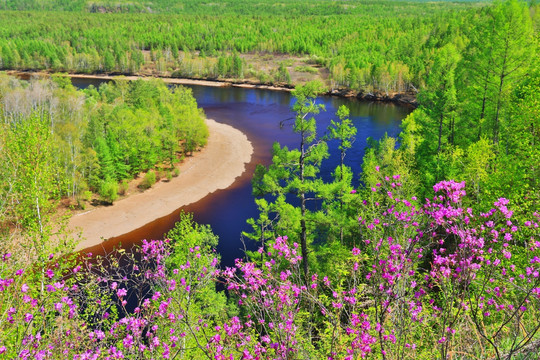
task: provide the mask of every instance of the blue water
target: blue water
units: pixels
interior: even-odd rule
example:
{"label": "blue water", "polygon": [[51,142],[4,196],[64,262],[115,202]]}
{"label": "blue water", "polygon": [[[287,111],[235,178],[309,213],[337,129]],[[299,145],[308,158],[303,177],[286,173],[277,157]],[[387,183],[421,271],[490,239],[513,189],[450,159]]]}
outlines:
{"label": "blue water", "polygon": [[[215,192],[195,204],[184,207],[184,211],[193,212],[195,220],[200,223],[209,224],[220,239],[218,250],[222,258],[222,265],[229,266],[233,264],[235,258],[242,257],[244,246],[252,250],[256,245],[246,238],[245,245],[241,236],[242,231],[249,231],[250,227],[246,223],[246,219],[257,216],[257,210],[251,192],[251,180],[256,164],[268,165],[271,161],[272,144],[276,141],[291,148],[299,146],[299,136],[291,130],[295,115],[291,110],[294,100],[290,93],[278,91],[229,87],[225,88],[198,86],[189,86],[200,107],[204,109],[207,117],[232,126],[244,132],[255,148],[252,160],[247,166],[246,172],[228,189]],[[317,99],[318,103],[324,105],[326,110],[316,116],[319,135],[324,135],[331,119],[338,120],[334,113],[341,104],[350,108],[350,117],[358,131],[353,146],[347,153],[345,160],[346,164],[351,167],[355,176],[355,183],[359,184],[359,176],[368,136],[377,140],[387,134],[394,137],[399,134],[401,122],[412,110],[395,104],[362,102],[356,100],[324,96]],[[120,241],[124,244],[138,242],[145,238],[158,238],[168,231],[178,219],[180,209],[169,216],[158,220],[124,236],[111,240],[111,244]],[[321,171],[323,178],[330,179],[333,171],[339,162],[338,142],[329,142],[330,158],[324,162]],[[83,89],[90,84],[99,85],[95,80],[73,79],[74,85]]]}

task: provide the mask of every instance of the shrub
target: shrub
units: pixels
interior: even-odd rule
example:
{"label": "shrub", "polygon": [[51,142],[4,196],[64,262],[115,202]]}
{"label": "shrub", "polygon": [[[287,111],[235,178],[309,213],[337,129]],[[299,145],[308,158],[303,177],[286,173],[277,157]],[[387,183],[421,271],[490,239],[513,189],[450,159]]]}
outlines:
{"label": "shrub", "polygon": [[107,180],[102,182],[99,191],[100,196],[102,197],[103,201],[107,202],[111,204],[118,198],[118,184],[113,180]]}
{"label": "shrub", "polygon": [[[237,259],[234,266],[219,270],[219,258],[212,249],[219,241],[207,226],[194,223],[192,217],[184,215],[164,241],[144,241],[139,249],[123,252],[121,268],[111,255],[104,261],[70,264],[68,259],[51,255],[43,263],[23,268],[17,263],[19,257],[0,253],[0,354],[7,358],[45,358],[100,359],[171,358],[172,351],[182,358],[229,359],[240,353],[242,358],[315,359],[424,359],[471,358],[537,358],[540,299],[540,266],[539,215],[536,211],[528,221],[516,221],[506,199],[500,198],[486,214],[462,207],[466,184],[447,180],[434,186],[435,196],[421,206],[415,197],[402,197],[400,175],[384,178],[366,194],[350,193],[354,197],[362,197],[357,219],[363,235],[355,246],[342,254],[335,277],[314,273],[304,276],[300,245],[284,236],[266,242],[250,260]],[[215,288],[218,282],[226,289],[230,301]]]}
{"label": "shrub", "polygon": [[314,74],[318,73],[318,69],[308,66],[298,66],[293,69],[297,72],[302,72]]}
{"label": "shrub", "polygon": [[92,192],[88,190],[84,190],[80,195],[80,199],[86,201],[90,201],[92,197]]}
{"label": "shrub", "polygon": [[151,188],[156,182],[156,174],[153,170],[149,170],[145,175],[140,185],[141,188],[146,189]]}
{"label": "shrub", "polygon": [[119,190],[118,191],[119,195],[125,195],[127,192],[129,188],[129,182],[127,179],[123,179],[119,186]]}

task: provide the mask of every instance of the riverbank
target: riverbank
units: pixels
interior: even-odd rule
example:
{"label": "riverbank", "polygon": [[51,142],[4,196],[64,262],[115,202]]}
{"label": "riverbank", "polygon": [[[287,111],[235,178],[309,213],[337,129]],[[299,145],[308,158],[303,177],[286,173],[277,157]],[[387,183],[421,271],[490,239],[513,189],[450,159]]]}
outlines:
{"label": "riverbank", "polygon": [[180,175],[168,182],[160,182],[147,191],[124,198],[109,206],[96,208],[92,210],[75,215],[68,221],[68,229],[82,236],[75,250],[80,250],[97,245],[107,239],[128,233],[162,217],[167,216],[183,206],[196,202],[214,191],[227,188],[234,183],[235,179],[243,173],[252,156],[253,148],[246,135],[231,126],[207,120],[210,135],[206,146],[202,151],[187,159],[180,165]]}
{"label": "riverbank", "polygon": [[[262,89],[266,90],[291,92],[294,88],[293,86],[268,85],[254,82],[247,80],[238,80],[226,79],[222,80],[214,79],[210,80],[206,79],[197,79],[169,77],[145,75],[107,75],[85,74],[61,74],[71,78],[105,80],[113,80],[118,76],[123,76],[124,79],[131,80],[158,78],[169,84],[186,85],[197,85],[215,87],[233,87],[255,89]],[[328,90],[325,95],[346,98],[354,98],[364,101],[387,102],[408,106],[415,108],[418,106],[415,91],[386,93],[380,92],[360,92],[353,90],[344,88]],[[22,78],[28,78],[32,76],[50,76],[52,73],[44,72],[20,71],[9,71],[6,73]]]}
{"label": "riverbank", "polygon": [[[254,83],[249,81],[213,80],[181,78],[147,75],[108,75],[86,74],[78,74],[60,73],[60,75],[66,76],[71,78],[103,80],[108,81],[113,80],[120,76],[124,79],[134,81],[140,79],[151,79],[158,78],[168,84],[185,85],[196,85],[214,87],[232,87],[269,90],[290,92],[294,89],[293,87],[269,85]],[[7,71],[6,74],[26,80],[33,76],[40,77],[47,77],[53,74],[45,71],[33,72],[35,71]]]}

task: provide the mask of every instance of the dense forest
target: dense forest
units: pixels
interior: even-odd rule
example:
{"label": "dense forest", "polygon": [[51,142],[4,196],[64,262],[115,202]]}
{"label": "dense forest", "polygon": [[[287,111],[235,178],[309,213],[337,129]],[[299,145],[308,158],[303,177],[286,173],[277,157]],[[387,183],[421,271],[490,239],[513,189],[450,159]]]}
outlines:
{"label": "dense forest", "polygon": [[[330,1],[276,3],[268,0],[247,2],[231,1],[217,4],[198,1],[187,2],[153,1],[153,13],[109,13],[104,2],[105,13],[94,14],[85,2],[28,1],[0,2],[0,9],[31,10],[27,11],[0,11],[0,69],[41,70],[93,73],[147,74],[196,78],[249,80],[266,83],[294,84],[317,78],[323,80],[331,88],[348,88],[363,92],[399,92],[414,91],[423,87],[437,49],[451,42],[460,52],[467,47],[475,29],[471,24],[475,23],[484,4],[473,2],[441,2],[353,1],[345,3]],[[145,6],[143,2],[109,2],[121,6]],[[532,7],[533,21],[537,23],[536,7]],[[58,21],[50,22],[52,16]]]}
{"label": "dense forest", "polygon": [[[270,166],[258,166],[251,182],[259,216],[248,221],[253,231],[243,234],[260,248],[223,270],[215,248],[219,240],[208,226],[198,224],[186,213],[164,239],[144,241],[140,248],[100,257],[69,255],[68,239],[53,238],[48,209],[61,197],[78,197],[92,189],[109,201],[119,192],[118,183],[160,163],[167,169],[180,156],[204,144],[207,133],[190,91],[180,88],[173,91],[157,80],[128,82],[121,78],[97,88],[76,91],[63,76],[25,82],[6,76],[0,77],[0,162],[0,219],[4,225],[0,263],[0,358],[91,359],[535,359],[540,356],[540,81],[538,5],[517,0],[491,2],[301,1],[290,3],[263,1],[205,3],[198,1],[26,1],[1,1],[1,56],[3,69],[45,69],[53,71],[173,74],[179,76],[247,79],[259,70],[248,61],[264,54],[275,66],[264,76],[295,83],[291,64],[312,75],[315,68],[322,81],[307,81],[293,90],[295,148],[274,144]],[[317,128],[317,115],[324,110],[316,98],[329,88],[342,86],[361,91],[417,91],[418,106],[403,122],[399,138],[371,139],[362,166],[361,185],[354,188],[347,155],[357,134],[346,107],[339,108],[329,129]],[[330,180],[320,173],[331,141],[338,144],[341,155]],[[11,234],[17,225],[23,230],[16,239]]]}

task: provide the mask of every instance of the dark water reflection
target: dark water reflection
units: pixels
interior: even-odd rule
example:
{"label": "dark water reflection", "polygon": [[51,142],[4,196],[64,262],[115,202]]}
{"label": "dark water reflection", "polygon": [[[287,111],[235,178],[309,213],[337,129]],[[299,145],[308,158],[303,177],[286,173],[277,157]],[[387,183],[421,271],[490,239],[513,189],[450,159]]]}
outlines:
{"label": "dark water reflection", "polygon": [[[235,258],[243,256],[243,245],[240,232],[249,230],[245,219],[258,216],[251,192],[251,178],[257,163],[268,165],[271,161],[271,145],[276,141],[291,148],[298,144],[298,136],[292,132],[292,123],[294,116],[290,109],[293,103],[293,99],[290,93],[270,90],[189,86],[200,107],[204,109],[207,117],[232,126],[244,132],[252,143],[254,148],[254,153],[245,173],[228,189],[214,192],[196,203],[182,208],[166,217],[159,219],[132,232],[105,242],[108,249],[120,242],[125,246],[142,241],[142,239],[161,238],[178,220],[180,211],[193,212],[195,220],[201,223],[210,224],[213,230],[220,238],[218,250],[222,257],[222,265],[231,266]],[[348,105],[352,120],[358,131],[353,147],[347,154],[346,161],[356,176],[355,180],[357,185],[367,137],[379,139],[386,133],[390,136],[398,136],[400,122],[412,110],[392,104],[361,102],[355,100],[332,97],[321,97],[317,100],[325,106],[326,110],[317,116],[319,134],[323,136],[332,119],[336,119],[335,112],[340,105]],[[330,157],[323,165],[322,174],[328,180],[339,161],[339,151],[337,142],[331,142],[329,145]],[[97,86],[100,82],[95,80],[73,79],[74,86],[84,88],[91,84]],[[102,245],[87,250],[101,253]],[[255,244],[247,243],[248,248],[254,248]],[[285,126],[279,126],[285,120]]]}

